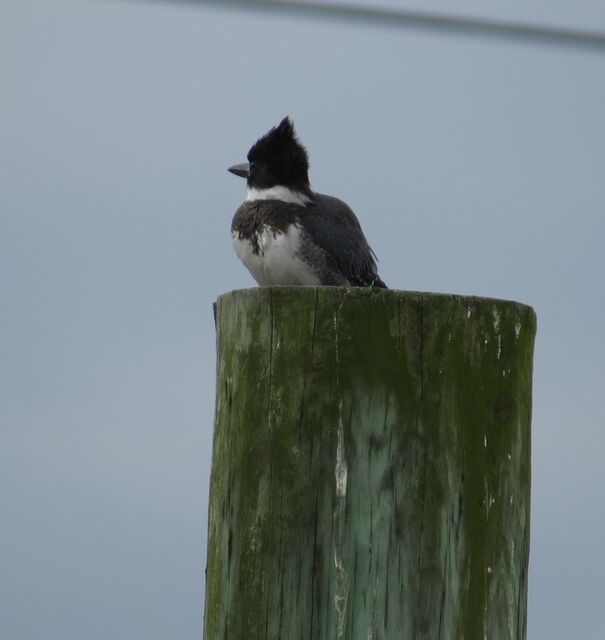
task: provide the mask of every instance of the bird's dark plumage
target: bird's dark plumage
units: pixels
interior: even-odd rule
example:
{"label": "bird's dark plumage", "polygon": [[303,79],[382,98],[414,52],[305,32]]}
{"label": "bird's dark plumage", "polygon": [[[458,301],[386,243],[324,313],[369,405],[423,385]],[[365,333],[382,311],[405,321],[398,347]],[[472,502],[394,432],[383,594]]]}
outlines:
{"label": "bird's dark plumage", "polygon": [[248,198],[236,211],[232,226],[233,239],[237,253],[260,285],[333,285],[387,288],[378,275],[375,256],[368,244],[356,216],[347,204],[337,198],[313,192],[308,181],[308,159],[306,151],[296,138],[292,122],[287,117],[252,146],[248,154],[249,163],[229,168],[233,173],[247,178]]}

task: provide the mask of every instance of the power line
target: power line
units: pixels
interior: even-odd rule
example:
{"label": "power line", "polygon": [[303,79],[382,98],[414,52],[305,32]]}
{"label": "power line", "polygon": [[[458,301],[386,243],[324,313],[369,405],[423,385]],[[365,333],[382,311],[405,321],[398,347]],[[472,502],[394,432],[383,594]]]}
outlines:
{"label": "power line", "polygon": [[465,35],[484,36],[561,46],[589,48],[605,50],[605,33],[593,31],[560,27],[554,27],[515,21],[504,21],[416,11],[379,8],[358,5],[291,0],[176,0],[180,2],[235,9],[258,10],[273,13],[293,14],[314,18],[327,18],[397,28],[411,28]]}

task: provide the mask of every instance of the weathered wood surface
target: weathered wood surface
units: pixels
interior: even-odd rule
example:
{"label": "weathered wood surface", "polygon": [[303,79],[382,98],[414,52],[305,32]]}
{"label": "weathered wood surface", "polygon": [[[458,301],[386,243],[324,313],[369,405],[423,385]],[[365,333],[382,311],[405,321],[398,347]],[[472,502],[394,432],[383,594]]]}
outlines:
{"label": "weathered wood surface", "polygon": [[218,352],[216,416],[209,516],[209,538],[204,636],[206,640],[320,640],[329,639],[366,640],[497,640],[525,638],[529,531],[531,387],[535,313],[527,306],[501,300],[371,289],[279,288],[240,290],[219,297],[217,308]]}

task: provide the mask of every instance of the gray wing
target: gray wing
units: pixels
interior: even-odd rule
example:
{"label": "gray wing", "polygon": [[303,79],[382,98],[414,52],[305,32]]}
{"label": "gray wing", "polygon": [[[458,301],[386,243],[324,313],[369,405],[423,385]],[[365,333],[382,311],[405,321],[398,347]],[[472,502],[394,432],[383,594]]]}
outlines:
{"label": "gray wing", "polygon": [[354,286],[386,288],[386,284],[379,278],[378,274],[375,254],[369,246],[356,216],[347,204],[336,198],[316,193],[313,202],[305,206],[305,212],[300,216],[305,218],[304,231],[311,241],[324,251],[329,266],[341,274]]}

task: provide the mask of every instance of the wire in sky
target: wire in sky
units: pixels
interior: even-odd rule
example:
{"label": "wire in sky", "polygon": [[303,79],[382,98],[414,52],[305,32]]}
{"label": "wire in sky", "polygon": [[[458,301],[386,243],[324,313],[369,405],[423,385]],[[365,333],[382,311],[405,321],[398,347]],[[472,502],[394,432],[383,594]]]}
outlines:
{"label": "wire in sky", "polygon": [[412,28],[466,35],[483,36],[560,46],[590,48],[605,51],[605,33],[594,31],[541,25],[515,21],[508,21],[467,17],[401,9],[377,8],[360,5],[310,1],[290,0],[176,0],[181,2],[234,9],[260,10],[273,13],[294,14],[314,18],[324,18],[396,28]]}

